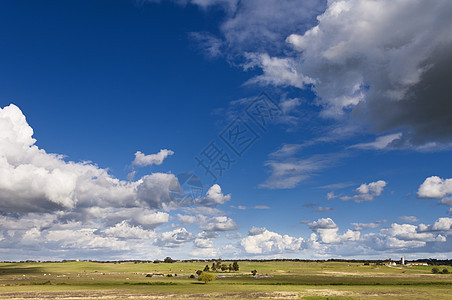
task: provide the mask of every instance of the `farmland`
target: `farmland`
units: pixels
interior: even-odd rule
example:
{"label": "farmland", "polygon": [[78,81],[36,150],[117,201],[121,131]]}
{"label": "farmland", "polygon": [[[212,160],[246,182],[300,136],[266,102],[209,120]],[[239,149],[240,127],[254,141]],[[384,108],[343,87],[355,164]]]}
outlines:
{"label": "farmland", "polygon": [[[37,262],[17,263],[0,263],[0,299],[184,299],[211,298],[234,299],[299,299],[370,299],[374,298],[407,299],[452,299],[452,274],[431,274],[432,266],[394,267],[367,265],[361,263],[339,262],[262,261],[257,262],[239,261],[240,271],[214,272],[216,280],[204,284],[190,277],[207,265],[211,266],[212,262],[198,262],[152,263],[144,263],[124,262],[120,263],[74,262],[41,263]],[[251,270],[257,270],[257,276],[251,276]],[[441,270],[447,266],[436,266]]]}

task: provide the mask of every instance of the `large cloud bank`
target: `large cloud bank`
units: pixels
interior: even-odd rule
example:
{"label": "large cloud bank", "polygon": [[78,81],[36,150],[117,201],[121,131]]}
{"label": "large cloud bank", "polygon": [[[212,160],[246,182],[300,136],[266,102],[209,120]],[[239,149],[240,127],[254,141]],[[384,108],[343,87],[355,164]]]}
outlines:
{"label": "large cloud bank", "polygon": [[[116,178],[103,169],[92,163],[66,161],[62,155],[51,154],[38,147],[33,136],[33,132],[21,110],[12,104],[0,110],[0,215],[1,221],[0,252],[16,249],[12,255],[27,255],[29,249],[35,249],[38,256],[55,254],[84,256],[84,249],[87,256],[102,250],[103,256],[125,254],[128,250],[140,256],[148,257],[147,250],[157,247],[174,247],[192,241],[192,234],[182,227],[176,230],[159,233],[155,229],[171,221],[171,211],[184,208],[173,191],[182,190],[176,176],[170,173],[152,173],[134,181],[124,181]],[[234,230],[238,227],[233,220],[225,216],[207,217],[201,214],[197,217],[202,219],[201,230],[213,232]],[[200,210],[207,205],[219,205],[230,200],[230,195],[223,196],[220,185],[214,185],[208,191],[204,201],[191,209]],[[167,156],[174,152],[165,149],[156,154],[145,155],[138,151],[133,165],[142,166],[162,163]],[[199,237],[194,247],[206,244],[213,235]]]}

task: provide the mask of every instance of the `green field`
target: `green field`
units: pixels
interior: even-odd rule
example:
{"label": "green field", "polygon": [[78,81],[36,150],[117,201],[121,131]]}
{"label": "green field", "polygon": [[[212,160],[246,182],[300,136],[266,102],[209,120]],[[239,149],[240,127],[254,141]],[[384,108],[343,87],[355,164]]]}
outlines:
{"label": "green field", "polygon": [[[117,264],[111,263],[77,262],[57,263],[0,263],[0,299],[179,299],[199,299],[203,298],[238,299],[353,299],[452,299],[452,274],[431,274],[432,266],[402,267],[391,267],[342,262],[265,262],[239,262],[240,270],[236,272],[215,272],[216,280],[205,284],[189,277],[198,270],[202,270],[207,263],[211,267],[212,262],[143,263],[130,262]],[[250,272],[255,269],[259,272],[254,278]],[[447,267],[436,266],[441,270]]]}

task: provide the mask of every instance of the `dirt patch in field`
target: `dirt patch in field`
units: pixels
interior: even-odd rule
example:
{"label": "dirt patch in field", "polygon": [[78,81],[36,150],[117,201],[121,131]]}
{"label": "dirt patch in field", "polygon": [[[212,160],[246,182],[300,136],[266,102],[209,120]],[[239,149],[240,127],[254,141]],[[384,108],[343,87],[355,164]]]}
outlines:
{"label": "dirt patch in field", "polygon": [[330,296],[350,296],[354,293],[346,291],[341,291],[330,289],[307,289],[304,293],[303,291],[304,294],[311,295],[327,297]]}

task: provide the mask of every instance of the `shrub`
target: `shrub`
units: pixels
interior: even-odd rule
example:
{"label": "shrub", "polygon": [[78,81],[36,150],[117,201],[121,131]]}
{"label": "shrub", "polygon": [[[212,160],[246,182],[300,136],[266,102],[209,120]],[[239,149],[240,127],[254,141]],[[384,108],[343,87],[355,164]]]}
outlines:
{"label": "shrub", "polygon": [[438,268],[434,267],[435,268],[432,268],[431,272],[434,274],[438,274],[440,272]]}
{"label": "shrub", "polygon": [[257,273],[257,270],[252,270],[251,272],[254,277]]}
{"label": "shrub", "polygon": [[199,281],[204,281],[204,283],[208,283],[207,282],[215,280],[215,275],[210,273],[204,272],[203,272],[199,275],[198,280]]}
{"label": "shrub", "polygon": [[448,274],[449,272],[447,268],[446,268],[442,270],[443,275],[444,274]]}

